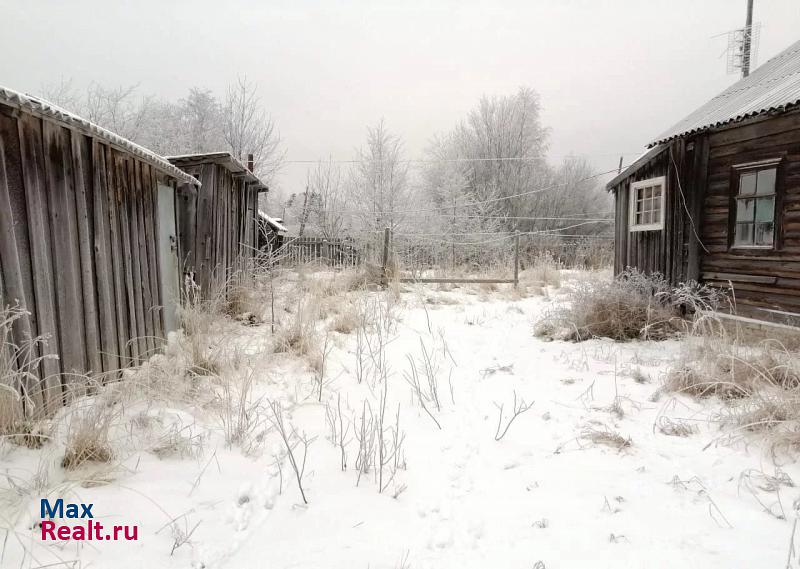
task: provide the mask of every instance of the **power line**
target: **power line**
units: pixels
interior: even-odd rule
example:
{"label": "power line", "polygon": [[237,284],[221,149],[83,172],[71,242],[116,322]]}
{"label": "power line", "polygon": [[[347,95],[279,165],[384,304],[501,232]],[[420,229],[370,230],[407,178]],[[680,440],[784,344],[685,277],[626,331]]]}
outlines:
{"label": "power line", "polygon": [[308,159],[288,160],[283,160],[281,164],[297,164],[301,165],[322,164],[352,164],[369,163],[373,164],[388,163],[411,164],[454,163],[489,162],[546,161],[555,157],[566,158],[574,158],[632,156],[639,156],[642,152],[624,152],[622,153],[594,154],[569,154],[541,156],[499,157],[457,158],[442,158],[384,159],[333,159],[325,160],[321,159],[313,160]]}
{"label": "power line", "polygon": [[360,216],[374,216],[395,215],[415,213],[424,213],[444,210],[450,212],[454,207],[463,208],[472,207],[494,203],[540,193],[568,186],[572,184],[576,184],[606,175],[617,172],[617,168],[591,175],[581,179],[552,185],[511,195],[465,204],[434,207],[408,210],[370,211],[338,210],[325,211],[326,214],[354,214]]}

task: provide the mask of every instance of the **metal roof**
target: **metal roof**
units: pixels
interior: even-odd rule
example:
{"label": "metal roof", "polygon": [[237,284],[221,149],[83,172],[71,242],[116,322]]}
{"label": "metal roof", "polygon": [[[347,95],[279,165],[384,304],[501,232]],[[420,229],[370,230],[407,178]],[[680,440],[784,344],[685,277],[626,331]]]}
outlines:
{"label": "metal roof", "polygon": [[45,100],[10,89],[0,85],[0,103],[29,112],[37,116],[52,119],[76,128],[88,134],[101,139],[119,148],[140,158],[144,161],[182,182],[199,186],[200,182],[173,165],[160,156],[149,150],[81,117]]}
{"label": "metal roof", "polygon": [[756,69],[747,77],[740,80],[661,134],[647,145],[652,146],[688,134],[704,130],[765,113],[784,111],[800,102],[800,40]]}
{"label": "metal roof", "polygon": [[260,189],[265,191],[269,188],[238,159],[233,156],[233,154],[227,151],[219,151],[221,152],[200,153],[172,156],[167,156],[166,159],[177,167],[188,167],[208,163],[220,164],[233,173],[242,175],[247,182],[255,184]]}

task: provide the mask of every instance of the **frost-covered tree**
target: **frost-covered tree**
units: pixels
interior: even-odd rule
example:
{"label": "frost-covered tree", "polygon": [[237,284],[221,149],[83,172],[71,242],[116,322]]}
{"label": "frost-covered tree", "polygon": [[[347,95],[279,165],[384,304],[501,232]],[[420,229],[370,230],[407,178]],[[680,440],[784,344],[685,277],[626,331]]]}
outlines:
{"label": "frost-covered tree", "polygon": [[284,154],[276,125],[267,113],[258,94],[256,86],[244,77],[229,87],[223,103],[208,89],[191,88],[185,98],[175,101],[139,94],[137,85],[107,87],[93,82],[83,93],[74,88],[70,79],[42,88],[46,99],[89,120],[162,155],[170,155],[222,151],[229,151],[244,162],[250,153],[254,154],[257,174],[269,185],[281,166]]}
{"label": "frost-covered tree", "polygon": [[354,210],[364,228],[377,231],[387,227],[395,231],[406,222],[408,217],[405,212],[412,206],[412,196],[408,176],[408,165],[403,156],[403,144],[400,137],[391,133],[382,119],[378,124],[367,129],[367,139],[365,147],[358,150],[356,164],[351,173],[350,179],[351,201]]}
{"label": "frost-covered tree", "polygon": [[235,84],[229,86],[223,109],[223,134],[229,150],[238,158],[246,159],[248,153],[254,154],[257,173],[268,185],[282,165],[285,153],[282,149],[280,137],[274,122],[263,108],[256,86],[245,77],[240,77]]}
{"label": "frost-covered tree", "polygon": [[331,161],[318,163],[308,174],[307,190],[311,197],[309,206],[311,223],[316,234],[331,240],[341,238],[349,225],[350,221],[347,211],[348,204],[346,199],[344,183],[340,167]]}

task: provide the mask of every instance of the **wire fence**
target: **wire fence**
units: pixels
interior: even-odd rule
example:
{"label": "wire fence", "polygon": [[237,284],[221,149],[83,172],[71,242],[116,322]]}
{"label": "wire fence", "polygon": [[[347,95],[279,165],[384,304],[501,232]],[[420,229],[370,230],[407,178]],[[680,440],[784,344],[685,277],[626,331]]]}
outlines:
{"label": "wire fence", "polygon": [[530,268],[543,261],[565,268],[578,268],[595,269],[613,265],[613,237],[604,235],[575,235],[542,231],[522,233],[510,232],[490,232],[465,234],[449,233],[394,233],[387,230],[363,232],[337,239],[327,239],[320,237],[287,237],[282,248],[282,262],[288,265],[313,264],[338,268],[356,268],[366,266],[380,269],[386,278],[397,278],[403,281],[426,282],[517,282],[519,271]]}

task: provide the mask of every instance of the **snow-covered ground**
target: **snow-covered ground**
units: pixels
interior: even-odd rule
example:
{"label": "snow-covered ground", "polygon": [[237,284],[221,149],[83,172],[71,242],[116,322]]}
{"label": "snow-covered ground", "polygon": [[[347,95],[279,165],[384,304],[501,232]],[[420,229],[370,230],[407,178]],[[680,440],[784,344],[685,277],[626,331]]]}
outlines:
{"label": "snow-covered ground", "polygon": [[[6,444],[0,456],[0,471],[7,479],[2,523],[14,525],[3,541],[2,567],[38,567],[60,562],[73,567],[322,568],[647,567],[745,568],[785,566],[794,516],[792,504],[798,494],[790,480],[800,481],[800,469],[793,463],[778,469],[759,445],[725,445],[714,417],[719,403],[657,393],[662,375],[681,350],[680,341],[619,343],[597,340],[581,343],[547,342],[532,336],[533,324],[561,293],[515,300],[507,291],[480,292],[458,287],[448,292],[421,287],[407,290],[392,309],[396,317],[386,334],[386,384],[368,370],[358,384],[358,334],[331,333],[320,404],[315,373],[302,358],[260,350],[269,336],[268,326],[239,327],[236,334],[243,370],[256,370],[255,401],[279,401],[286,410],[286,425],[311,440],[302,481],[308,504],[304,504],[281,442],[272,427],[245,445],[228,445],[213,412],[151,401],[137,412],[191,442],[188,453],[165,457],[139,448],[129,451],[96,481],[78,483],[81,472],[63,473],[58,454]],[[42,544],[37,527],[39,500],[44,495],[93,504],[97,521],[139,525],[139,541]],[[387,439],[397,430],[402,440],[395,477],[379,491],[376,468],[358,476],[356,436],[365,400],[377,415],[382,395],[386,400]],[[423,377],[426,352],[438,381],[439,407],[428,400],[430,415],[421,407],[409,383],[412,362]],[[341,406],[347,437],[345,470],[326,418],[326,403],[331,410]],[[697,428],[687,437],[665,435],[655,426],[662,415]],[[531,407],[518,416],[498,441],[499,406],[503,406],[500,434],[510,418],[515,397]],[[755,470],[783,481],[783,485],[758,484]],[[780,513],[779,498],[788,521],[765,512]],[[607,445],[599,434],[620,435]],[[382,292],[368,293],[379,305]],[[302,445],[294,447],[300,461]]]}

